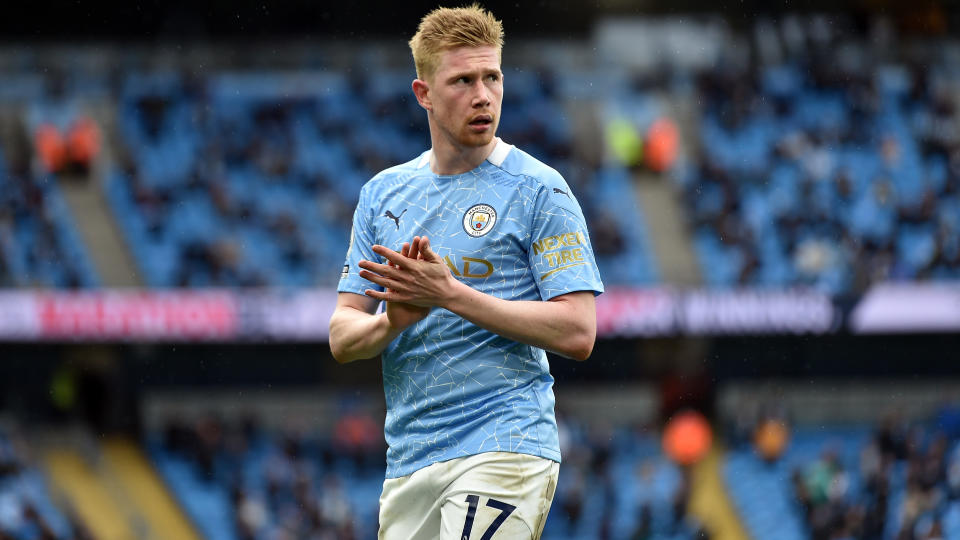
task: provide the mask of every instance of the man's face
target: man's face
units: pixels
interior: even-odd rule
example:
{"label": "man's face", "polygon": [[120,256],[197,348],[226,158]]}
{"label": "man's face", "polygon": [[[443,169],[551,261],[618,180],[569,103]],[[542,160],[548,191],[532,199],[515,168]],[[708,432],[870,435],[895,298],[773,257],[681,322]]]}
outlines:
{"label": "man's face", "polygon": [[442,52],[438,67],[429,83],[433,117],[441,133],[457,146],[466,147],[479,147],[489,144],[494,137],[499,121],[503,92],[502,75],[497,49],[491,46],[478,47],[461,47]]}

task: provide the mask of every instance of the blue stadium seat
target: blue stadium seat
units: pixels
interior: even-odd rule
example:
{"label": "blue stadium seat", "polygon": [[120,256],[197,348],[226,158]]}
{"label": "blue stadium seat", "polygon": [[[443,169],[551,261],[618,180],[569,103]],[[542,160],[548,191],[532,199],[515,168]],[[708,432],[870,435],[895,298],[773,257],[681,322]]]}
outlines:
{"label": "blue stadium seat", "polygon": [[[922,145],[935,107],[931,92],[915,92],[916,73],[894,62],[858,71],[846,65],[839,72],[871,78],[878,95],[874,101],[860,93],[859,83],[838,79],[835,72],[825,80],[806,67],[808,59],[789,55],[782,64],[761,66],[755,85],[737,85],[722,65],[705,74],[712,84],[704,86],[705,101],[699,123],[699,136],[703,157],[676,180],[686,193],[691,220],[697,233],[694,242],[706,282],[715,286],[746,285],[775,286],[811,285],[834,294],[848,293],[856,281],[850,276],[870,274],[866,255],[893,248],[895,258],[890,275],[910,279],[953,276],[959,270],[955,261],[939,263],[933,254],[943,241],[930,232],[931,221],[921,234],[910,230],[910,223],[931,196],[937,200],[949,194],[949,172],[943,154]],[[836,265],[813,277],[799,270],[796,252],[812,229],[833,244],[839,255]],[[729,254],[755,254],[759,261],[745,273],[738,272],[736,257]],[[703,238],[732,232],[736,237],[714,242]],[[923,73],[929,79],[919,84],[933,84],[937,67]],[[840,180],[849,182],[849,194],[841,193]],[[748,235],[736,232],[741,226],[749,230]]]}
{"label": "blue stadium seat", "polygon": [[[261,71],[212,74],[202,81],[207,97],[186,90],[183,80],[174,73],[131,74],[124,83],[119,122],[136,168],[132,174],[114,174],[104,189],[140,268],[149,286],[236,285],[186,260],[227,241],[240,246],[235,269],[242,282],[255,275],[274,286],[335,285],[346,246],[350,215],[361,185],[379,169],[407,160],[427,147],[425,115],[409,94],[410,71],[373,71],[359,79],[359,93],[344,74],[332,71],[289,73]],[[608,283],[645,284],[658,280],[640,210],[621,195],[630,185],[624,170],[614,175],[599,171],[594,191],[577,192],[583,206],[612,215],[627,248],[621,255],[602,263]],[[572,135],[563,115],[555,115],[562,105],[545,95],[538,74],[519,71],[509,73],[518,86],[504,107],[510,108],[500,132],[508,142],[515,135],[521,147],[552,163],[551,148],[571,143]],[[299,244],[303,263],[282,254],[292,241]],[[274,226],[287,215],[293,217],[294,232],[282,233]],[[530,139],[525,131],[533,124],[543,128],[542,138]],[[213,196],[224,197],[230,215],[221,215]],[[145,195],[161,199],[158,210],[138,200]],[[622,76],[612,74],[609,79],[622,84]]]}
{"label": "blue stadium seat", "polygon": [[26,460],[28,456],[22,456],[16,450],[6,431],[0,428],[0,464],[17,467],[0,475],[0,535],[7,534],[19,539],[39,538],[40,528],[38,523],[25,515],[24,510],[29,506],[33,508],[41,520],[60,538],[72,537],[74,531],[70,522],[60,509],[53,503],[44,474],[31,463]]}
{"label": "blue stadium seat", "polygon": [[94,287],[99,285],[99,277],[76,229],[74,218],[60,191],[55,178],[28,173],[26,177],[15,176],[7,170],[4,160],[0,157],[0,203],[10,214],[11,220],[0,226],[0,254],[4,260],[12,285],[29,287],[76,288]]}

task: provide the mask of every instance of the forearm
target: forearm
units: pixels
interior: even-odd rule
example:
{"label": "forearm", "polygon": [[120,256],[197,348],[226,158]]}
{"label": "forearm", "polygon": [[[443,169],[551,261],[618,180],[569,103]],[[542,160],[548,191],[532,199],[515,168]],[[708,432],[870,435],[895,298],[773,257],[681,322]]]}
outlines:
{"label": "forearm", "polygon": [[330,320],[330,347],[334,357],[340,364],[374,357],[381,353],[391,341],[399,335],[403,329],[395,328],[391,326],[385,313],[370,314],[356,309],[348,308],[338,308]]}
{"label": "forearm", "polygon": [[427,308],[438,307],[446,309],[483,328],[506,338],[554,352],[578,360],[585,360],[591,354],[596,334],[596,315],[593,293],[588,290],[567,293],[545,301],[504,300],[472,289],[452,276],[445,262],[431,249],[428,238],[415,237],[408,252],[421,254],[419,258],[405,256],[381,245],[373,245],[373,251],[390,262],[385,264],[364,260],[358,263],[361,277],[386,289],[382,291],[367,288],[365,295],[376,300],[405,303]]}
{"label": "forearm", "polygon": [[577,360],[584,360],[590,356],[596,337],[595,315],[578,312],[574,304],[563,302],[506,300],[477,291],[457,281],[454,290],[441,306],[485,329],[509,339],[544,349]]}

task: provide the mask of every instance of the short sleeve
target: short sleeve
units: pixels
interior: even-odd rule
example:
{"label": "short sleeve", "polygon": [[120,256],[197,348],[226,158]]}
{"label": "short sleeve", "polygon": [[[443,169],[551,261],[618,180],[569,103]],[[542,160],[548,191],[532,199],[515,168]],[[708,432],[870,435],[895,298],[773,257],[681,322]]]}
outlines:
{"label": "short sleeve", "polygon": [[604,289],[596,263],[585,220],[581,209],[567,185],[558,176],[558,180],[541,188],[534,206],[534,214],[531,227],[531,244],[528,251],[529,261],[542,298],[546,300],[566,293],[588,290],[600,295]]}
{"label": "short sleeve", "polygon": [[359,276],[359,269],[358,262],[362,260],[377,261],[379,257],[371,250],[375,242],[375,232],[371,224],[371,208],[369,204],[369,190],[366,185],[361,192],[357,206],[354,213],[349,245],[337,289],[340,292],[348,292],[363,295],[366,290],[370,289],[383,291],[382,287]]}

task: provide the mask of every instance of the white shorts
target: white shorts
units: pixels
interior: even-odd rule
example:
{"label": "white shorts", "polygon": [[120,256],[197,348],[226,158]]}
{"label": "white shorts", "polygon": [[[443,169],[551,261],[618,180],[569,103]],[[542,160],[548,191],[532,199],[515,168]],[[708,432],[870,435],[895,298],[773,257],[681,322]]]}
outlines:
{"label": "white shorts", "polygon": [[559,464],[551,460],[524,454],[501,452],[489,452],[430,465],[405,477],[385,480],[380,501],[378,539],[383,540],[536,540],[540,538],[554,495],[558,478]]}

